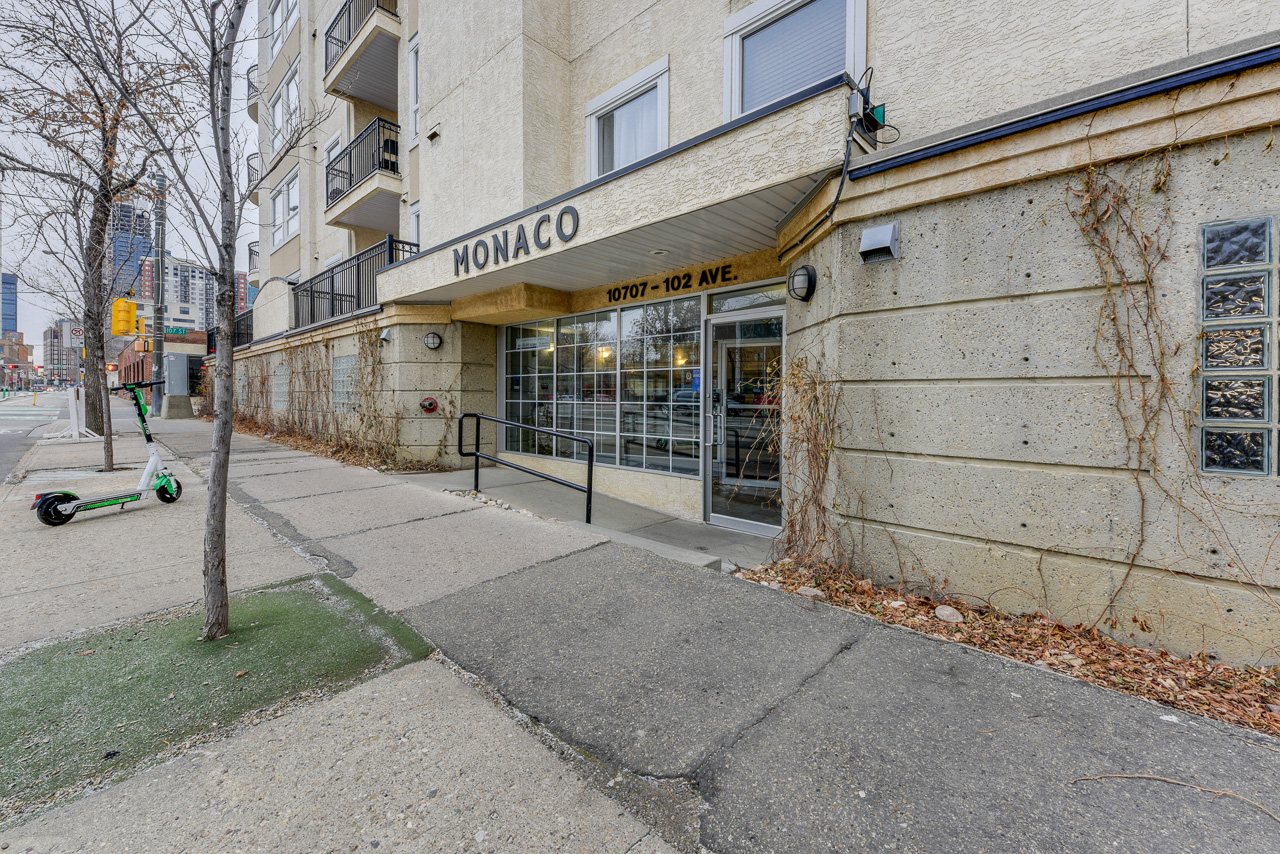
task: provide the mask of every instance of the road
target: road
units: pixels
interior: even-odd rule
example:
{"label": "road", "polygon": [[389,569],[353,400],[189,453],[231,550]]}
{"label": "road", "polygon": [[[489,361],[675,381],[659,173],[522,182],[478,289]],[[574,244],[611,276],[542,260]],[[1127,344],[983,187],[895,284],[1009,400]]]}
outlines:
{"label": "road", "polygon": [[25,394],[0,402],[0,483],[12,472],[28,449],[34,444],[37,438],[29,435],[38,427],[57,419],[65,410],[65,394],[45,393],[36,396],[34,405],[31,394]]}

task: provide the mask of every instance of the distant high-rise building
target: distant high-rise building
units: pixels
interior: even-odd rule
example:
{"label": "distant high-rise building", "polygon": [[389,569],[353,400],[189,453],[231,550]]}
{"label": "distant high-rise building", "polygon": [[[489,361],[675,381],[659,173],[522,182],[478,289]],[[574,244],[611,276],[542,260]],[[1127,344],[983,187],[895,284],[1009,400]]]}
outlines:
{"label": "distant high-rise building", "polygon": [[[166,327],[175,329],[179,328],[202,332],[216,327],[216,277],[213,271],[193,261],[166,255],[165,264],[165,286],[164,290]],[[153,300],[154,280],[154,257],[142,258],[139,284],[135,291],[135,299],[145,302]],[[235,295],[237,313],[247,308],[246,297],[247,274],[237,271]]]}
{"label": "distant high-rise building", "polygon": [[17,324],[17,279],[15,274],[3,272],[0,276],[0,336],[18,331]]}
{"label": "distant high-rise building", "polygon": [[118,293],[134,288],[136,294],[142,273],[142,263],[152,254],[151,213],[130,202],[118,201],[113,204],[108,227],[109,249],[105,273],[107,280]]}
{"label": "distant high-rise building", "polygon": [[80,348],[70,347],[71,332],[74,322],[67,318],[61,318],[44,330],[42,349],[43,375],[47,381],[61,383],[78,382],[83,364]]}

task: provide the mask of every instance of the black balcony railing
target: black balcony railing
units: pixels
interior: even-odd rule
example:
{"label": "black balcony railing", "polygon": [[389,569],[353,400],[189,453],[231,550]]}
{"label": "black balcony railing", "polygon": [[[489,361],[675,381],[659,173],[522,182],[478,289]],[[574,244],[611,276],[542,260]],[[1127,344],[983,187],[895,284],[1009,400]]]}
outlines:
{"label": "black balcony railing", "polygon": [[259,270],[259,242],[255,241],[248,244],[248,270],[252,272]]}
{"label": "black balcony railing", "polygon": [[260,155],[257,153],[249,153],[246,158],[246,167],[248,183],[251,186],[258,182],[260,175]]}
{"label": "black balcony railing", "polygon": [[384,172],[397,176],[401,175],[398,158],[399,125],[380,118],[372,122],[326,166],[326,208],[333,205],[354,187],[376,172]]}
{"label": "black balcony railing", "polygon": [[377,304],[376,272],[380,269],[408,257],[417,251],[419,245],[388,236],[385,240],[293,287],[293,300],[295,327],[304,327],[348,314]]}
{"label": "black balcony railing", "polygon": [[397,18],[397,0],[347,0],[325,34],[325,67],[326,73],[333,66],[364,23],[373,13],[375,9],[379,8]]}
{"label": "black balcony railing", "polygon": [[253,64],[248,70],[246,77],[247,100],[252,101],[259,95],[260,89],[257,80],[258,64]]}
{"label": "black balcony railing", "polygon": [[251,343],[253,339],[253,309],[248,309],[234,317],[233,338],[232,345],[234,349]]}

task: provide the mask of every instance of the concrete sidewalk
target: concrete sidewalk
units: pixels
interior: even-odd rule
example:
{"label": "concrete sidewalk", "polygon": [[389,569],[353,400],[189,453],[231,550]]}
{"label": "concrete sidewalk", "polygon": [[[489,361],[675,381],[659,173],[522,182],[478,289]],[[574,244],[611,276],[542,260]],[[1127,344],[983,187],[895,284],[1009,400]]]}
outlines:
{"label": "concrete sidewalk", "polygon": [[[1280,809],[1280,742],[845,612],[611,540],[608,532],[549,522],[418,486],[401,478],[344,466],[247,436],[236,436],[232,494],[243,513],[267,527],[291,553],[336,572],[379,603],[399,612],[449,657],[482,678],[529,718],[583,753],[610,783],[639,773],[653,785],[629,788],[622,800],[684,850],[807,852],[817,850],[1230,852],[1280,850],[1280,824],[1241,797]],[[197,473],[207,464],[208,424],[176,421],[156,428],[164,444]],[[663,805],[660,790],[680,791],[682,784],[697,792],[702,804]],[[1150,775],[1238,795],[1218,797],[1166,781],[1102,775]],[[365,767],[369,787],[396,785],[394,773]],[[264,807],[253,815],[279,823],[281,816]],[[494,844],[493,850],[541,850],[516,844]],[[102,796],[75,806],[90,814]]]}
{"label": "concrete sidewalk", "polygon": [[[673,851],[651,829],[587,783],[574,764],[561,760],[512,713],[506,714],[437,659],[389,673],[350,691],[251,727],[1,832],[0,848],[10,851],[346,851],[377,849],[415,851],[592,851],[655,854]],[[0,490],[0,654],[16,645],[199,599],[205,487],[195,470],[178,459],[169,462],[184,486],[184,498],[172,505],[146,504],[82,515],[58,529],[43,527],[29,509],[34,492],[62,489],[94,493],[137,483],[138,471],[100,474],[100,445],[37,445],[21,461],[21,480]],[[235,470],[262,475],[248,489],[284,503],[333,483],[371,489],[390,487],[431,499],[440,513],[475,510],[478,505],[314,458],[250,437],[235,437]],[[228,513],[230,586],[235,590],[317,571],[306,555],[233,502]],[[199,421],[155,425],[186,441],[196,454],[209,445],[209,426]],[[117,446],[117,459],[127,466],[145,458],[141,443],[127,436]],[[298,472],[296,485],[271,475],[282,463]],[[309,481],[302,474],[309,463],[327,476]]]}

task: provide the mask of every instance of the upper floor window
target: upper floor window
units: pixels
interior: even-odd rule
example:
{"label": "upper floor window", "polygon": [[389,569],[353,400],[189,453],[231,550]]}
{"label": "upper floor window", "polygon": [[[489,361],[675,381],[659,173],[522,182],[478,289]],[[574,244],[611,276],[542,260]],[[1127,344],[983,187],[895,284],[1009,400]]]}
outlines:
{"label": "upper floor window", "polygon": [[664,57],[587,103],[587,176],[590,180],[631,164],[668,147],[668,58]]}
{"label": "upper floor window", "polygon": [[409,54],[409,87],[411,120],[410,121],[410,140],[417,140],[419,133],[419,108],[420,104],[419,91],[419,48],[415,36],[410,45]]}
{"label": "upper floor window", "polygon": [[298,70],[296,64],[275,92],[270,103],[272,151],[278,151],[288,135],[297,116],[299,105]]}
{"label": "upper floor window", "polygon": [[299,175],[297,170],[276,188],[272,196],[272,239],[273,247],[277,247],[299,232],[300,217]]}
{"label": "upper floor window", "polygon": [[420,202],[415,202],[410,206],[409,223],[409,229],[410,241],[421,246],[421,227]]}
{"label": "upper floor window", "polygon": [[270,6],[269,15],[269,33],[270,55],[272,59],[279,54],[285,38],[299,18],[299,7],[298,0],[277,0]]}
{"label": "upper floor window", "polygon": [[865,62],[865,0],[761,0],[727,19],[725,26],[725,66],[726,70],[725,119],[729,120],[767,105],[844,71],[856,78]]}

